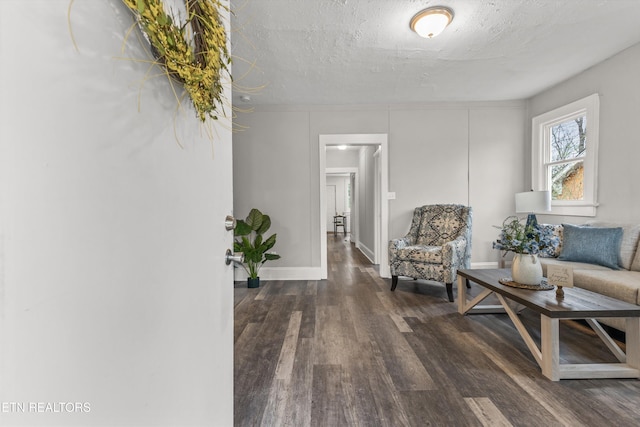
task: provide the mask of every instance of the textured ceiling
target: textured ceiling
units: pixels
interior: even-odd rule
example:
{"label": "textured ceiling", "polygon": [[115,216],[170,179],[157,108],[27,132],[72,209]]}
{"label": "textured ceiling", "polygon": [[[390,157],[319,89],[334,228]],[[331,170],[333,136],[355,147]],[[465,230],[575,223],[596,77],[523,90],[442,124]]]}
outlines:
{"label": "textured ceiling", "polygon": [[[235,85],[233,102],[241,104],[240,95],[250,95],[250,104],[309,105],[328,104],[373,104],[445,101],[481,101],[522,99],[533,95],[576,74],[640,41],[640,0],[452,0],[434,1],[396,0],[232,0],[232,53],[234,57],[233,72]],[[440,36],[429,40],[419,37],[408,28],[411,17],[423,8],[436,5],[448,6],[456,12],[453,22]]]}

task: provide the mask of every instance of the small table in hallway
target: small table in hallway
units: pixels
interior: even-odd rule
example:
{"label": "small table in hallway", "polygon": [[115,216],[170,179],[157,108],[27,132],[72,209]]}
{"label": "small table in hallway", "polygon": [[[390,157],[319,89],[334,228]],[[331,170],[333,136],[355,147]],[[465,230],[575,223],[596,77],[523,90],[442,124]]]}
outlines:
{"label": "small table in hallway", "polygon": [[[541,369],[544,376],[554,381],[562,379],[611,378],[640,378],[640,306],[631,304],[579,288],[564,288],[565,295],[563,299],[558,299],[554,290],[544,291],[535,291],[511,287],[499,283],[499,279],[510,276],[509,269],[473,269],[458,271],[458,310],[460,314],[481,313],[507,313]],[[560,349],[559,319],[584,319],[621,363],[560,364]],[[507,300],[516,302],[540,314],[541,318],[541,344],[539,349]],[[595,318],[619,317],[626,318],[626,354],[600,325]],[[466,286],[470,281],[486,288],[477,296],[468,302],[466,296]],[[491,294],[495,294],[501,305],[478,305]]]}

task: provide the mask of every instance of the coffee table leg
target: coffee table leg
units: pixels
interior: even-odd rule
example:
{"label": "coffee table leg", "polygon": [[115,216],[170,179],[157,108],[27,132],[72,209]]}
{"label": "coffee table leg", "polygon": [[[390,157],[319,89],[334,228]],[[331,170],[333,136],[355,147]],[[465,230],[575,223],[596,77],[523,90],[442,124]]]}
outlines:
{"label": "coffee table leg", "polygon": [[458,274],[457,280],[458,278],[458,284],[457,288],[458,294],[458,312],[461,314],[465,314],[466,298],[466,287],[465,278],[459,275]]}
{"label": "coffee table leg", "polygon": [[627,365],[633,368],[640,369],[640,318],[626,318],[626,361]]}
{"label": "coffee table leg", "polygon": [[541,342],[542,364],[542,371],[543,375],[553,381],[558,381],[560,377],[559,340],[559,319],[552,319],[544,315],[541,315]]}

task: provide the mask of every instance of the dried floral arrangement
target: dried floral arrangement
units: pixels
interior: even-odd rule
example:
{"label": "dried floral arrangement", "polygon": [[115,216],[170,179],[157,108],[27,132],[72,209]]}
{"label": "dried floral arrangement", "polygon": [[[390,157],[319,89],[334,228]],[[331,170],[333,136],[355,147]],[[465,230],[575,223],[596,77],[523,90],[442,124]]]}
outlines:
{"label": "dried floral arrangement", "polygon": [[184,0],[187,15],[183,22],[177,23],[178,19],[167,13],[163,0],[122,0],[135,16],[137,22],[150,43],[152,52],[158,63],[165,67],[168,77],[182,83],[194,106],[199,119],[204,122],[208,116],[217,121],[218,115],[217,109],[223,107],[223,85],[221,80],[225,72],[230,75],[229,68],[231,60],[227,47],[227,40],[225,28],[220,16],[219,10],[226,7],[218,0]]}
{"label": "dried floral arrangement", "polygon": [[546,248],[556,248],[559,244],[559,236],[555,235],[552,228],[542,226],[535,223],[528,222],[524,223],[526,218],[519,218],[515,216],[509,216],[503,222],[502,227],[495,227],[501,229],[500,235],[497,241],[493,242],[493,248],[508,252],[510,251],[519,254],[538,254]]}

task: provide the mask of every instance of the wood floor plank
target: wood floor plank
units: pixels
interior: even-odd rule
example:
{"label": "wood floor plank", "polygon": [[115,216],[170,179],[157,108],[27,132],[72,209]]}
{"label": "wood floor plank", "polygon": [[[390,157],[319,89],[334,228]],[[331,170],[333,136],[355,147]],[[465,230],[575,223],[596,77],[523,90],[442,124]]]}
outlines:
{"label": "wood floor plank", "polygon": [[342,370],[342,383],[341,383],[344,402],[342,404],[345,416],[346,425],[353,426],[366,426],[368,422],[367,419],[368,417],[366,412],[364,412],[361,403],[358,399],[358,391],[354,385],[355,383],[350,371],[352,370],[348,368]]}
{"label": "wood floor plank", "polygon": [[298,295],[305,291],[306,285],[307,284],[302,281],[290,280],[292,281],[288,281],[284,282],[284,290],[282,294],[287,295]]}
{"label": "wood floor plank", "polygon": [[272,283],[270,287],[262,286],[259,291],[259,292],[255,297],[255,301],[260,301],[265,299],[271,288],[272,290],[274,286],[275,288],[275,283]]}
{"label": "wood floor plank", "polygon": [[234,344],[234,349],[237,356],[235,359],[235,363],[236,367],[245,363],[247,359],[253,354],[257,339],[262,329],[262,325],[257,323],[248,323],[242,330]]}
{"label": "wood floor plank", "polygon": [[403,300],[394,293],[390,293],[388,289],[383,291],[379,291],[375,293],[383,307],[385,313],[393,313],[403,317],[422,317],[420,308],[405,305]]}
{"label": "wood floor plank", "polygon": [[[317,308],[316,317],[315,345],[314,364],[319,365],[341,365],[345,359],[344,349],[348,348],[349,340],[346,335],[345,325],[343,322],[343,316],[338,306],[322,306]],[[356,341],[355,331],[352,340]]]}
{"label": "wood floor plank", "polygon": [[375,421],[368,425],[394,426],[410,426],[409,419],[402,403],[400,394],[394,385],[393,380],[390,374],[386,369],[386,365],[381,351],[376,342],[372,340],[370,356],[367,359],[368,364],[362,374],[368,376],[368,385],[376,413]]}
{"label": "wood floor plank", "polygon": [[298,340],[298,336],[302,317],[302,312],[298,311],[294,311],[291,316],[289,324],[281,350],[279,359],[277,364],[275,376],[275,380],[283,380],[288,383],[291,377]]}
{"label": "wood floor plank", "polygon": [[270,388],[270,391],[268,399],[264,409],[260,425],[265,427],[277,425],[285,425],[286,411],[291,393],[290,384],[289,380],[274,378]]}
{"label": "wood floor plank", "polygon": [[389,313],[389,316],[394,323],[398,329],[399,332],[404,332],[409,333],[414,331],[411,328],[404,319],[403,317],[394,313]]}
{"label": "wood floor plank", "polygon": [[484,427],[511,427],[512,425],[492,402],[489,398],[464,398],[465,401],[472,410]]}
{"label": "wood floor plank", "polygon": [[309,296],[316,296],[317,294],[317,281],[313,280],[315,281],[308,281],[306,287],[304,294],[304,295]]}
{"label": "wood floor plank", "polygon": [[[278,422],[288,426],[303,427],[311,425],[312,404],[313,368],[313,362],[314,340],[311,338],[300,338],[297,347],[296,355],[293,368],[291,384],[291,393],[284,418]],[[279,425],[278,423],[273,425]]]}
{"label": "wood floor plank", "polygon": [[311,426],[337,426],[346,425],[346,418],[343,409],[344,396],[342,390],[343,379],[342,376],[342,366],[338,365],[332,365],[316,364],[313,369],[312,396],[311,421]]}
{"label": "wood floor plank", "polygon": [[291,308],[292,311],[297,311],[301,312],[301,322],[299,336],[305,338],[310,338],[314,336],[316,324],[316,300],[315,295],[308,295],[304,294],[296,297]]}
{"label": "wood floor plank", "polygon": [[376,316],[371,318],[370,326],[376,343],[380,349],[381,356],[386,364],[385,368],[391,376],[397,391],[420,390],[431,390],[435,389],[435,384],[422,363],[406,340],[403,334],[399,334],[394,322],[387,316]]}
{"label": "wood floor plank", "polygon": [[368,322],[369,315],[362,311],[358,298],[353,296],[345,297],[344,305],[344,309],[351,314],[350,321],[352,322],[353,328],[357,342],[368,344],[370,341],[370,336]]}
{"label": "wood floor plank", "polygon": [[463,397],[462,398],[454,387],[447,389],[442,389],[426,391],[404,392],[401,393],[401,400],[407,414],[410,426],[458,426],[479,427],[482,425],[473,412],[466,404]]}

